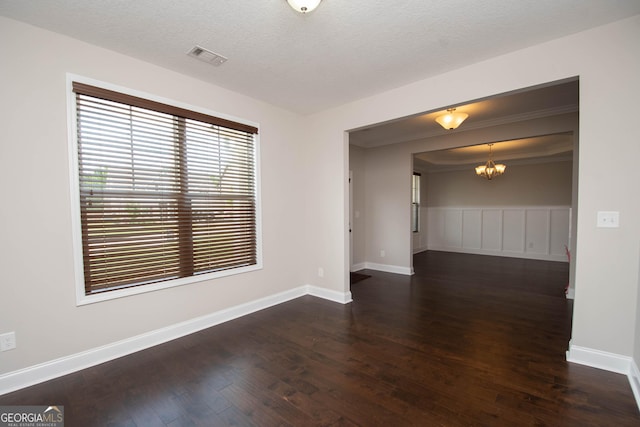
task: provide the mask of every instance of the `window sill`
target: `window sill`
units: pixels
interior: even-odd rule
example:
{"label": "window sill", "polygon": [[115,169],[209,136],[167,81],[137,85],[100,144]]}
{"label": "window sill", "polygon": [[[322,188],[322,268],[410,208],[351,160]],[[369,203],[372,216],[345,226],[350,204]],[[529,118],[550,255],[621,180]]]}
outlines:
{"label": "window sill", "polygon": [[245,273],[262,269],[262,265],[259,261],[256,265],[218,272],[210,273],[166,281],[153,284],[137,286],[128,288],[110,291],[106,291],[90,295],[85,295],[84,284],[84,277],[78,280],[76,300],[76,306],[80,306],[132,296],[190,284],[204,281],[217,279],[234,275]]}

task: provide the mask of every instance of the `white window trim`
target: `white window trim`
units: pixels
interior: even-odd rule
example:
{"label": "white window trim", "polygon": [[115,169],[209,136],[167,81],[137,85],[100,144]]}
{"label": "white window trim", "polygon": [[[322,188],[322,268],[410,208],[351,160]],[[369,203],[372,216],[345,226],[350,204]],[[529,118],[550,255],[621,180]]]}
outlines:
{"label": "white window trim", "polygon": [[74,81],[178,107],[225,119],[259,128],[257,123],[252,122],[180,102],[139,91],[68,73],[66,77],[67,102],[70,193],[74,267],[76,298],[76,305],[80,306],[174,287],[199,282],[255,271],[263,268],[262,243],[260,156],[260,147],[259,134],[254,135],[256,162],[255,160],[256,222],[256,245],[257,253],[255,265],[159,282],[153,284],[137,286],[90,295],[85,295],[84,270],[82,248],[79,187],[79,178],[77,150],[78,146],[77,135],[76,108],[75,97],[71,86]]}
{"label": "white window trim", "polygon": [[[421,180],[422,174],[419,172],[414,171],[412,174],[411,191],[411,225],[412,233],[420,233],[422,224],[421,225],[420,216],[421,203],[420,196],[421,188],[422,184]],[[416,193],[414,183],[415,185],[415,177],[418,176],[418,181],[417,198],[415,197]],[[414,218],[414,206],[417,207]],[[418,201],[414,203],[414,199],[417,199]],[[416,227],[414,229],[414,219]]]}

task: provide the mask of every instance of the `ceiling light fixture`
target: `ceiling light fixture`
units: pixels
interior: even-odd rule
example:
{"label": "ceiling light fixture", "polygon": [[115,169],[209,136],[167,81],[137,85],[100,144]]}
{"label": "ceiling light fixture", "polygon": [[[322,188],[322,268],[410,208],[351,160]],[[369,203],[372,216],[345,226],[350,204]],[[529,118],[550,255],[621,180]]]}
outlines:
{"label": "ceiling light fixture", "polygon": [[287,0],[288,4],[295,10],[301,13],[305,13],[313,11],[316,7],[320,4],[321,0]]}
{"label": "ceiling light fixture", "polygon": [[455,112],[457,108],[449,108],[446,113],[439,116],[435,119],[442,127],[448,130],[452,130],[457,128],[467,117],[468,119],[468,114],[459,112]]}
{"label": "ceiling light fixture", "polygon": [[496,164],[492,159],[492,148],[493,142],[489,144],[489,159],[485,165],[476,166],[475,170],[477,175],[485,178],[488,180],[492,180],[494,177],[502,175],[506,169],[506,165],[502,164]]}

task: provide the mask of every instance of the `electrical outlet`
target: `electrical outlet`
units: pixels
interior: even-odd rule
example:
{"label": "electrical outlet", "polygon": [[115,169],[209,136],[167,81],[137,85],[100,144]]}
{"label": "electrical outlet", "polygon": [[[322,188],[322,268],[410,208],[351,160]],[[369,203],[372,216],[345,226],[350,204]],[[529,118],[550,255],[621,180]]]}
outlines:
{"label": "electrical outlet", "polygon": [[385,250],[381,250],[380,253],[380,257],[384,258],[386,256],[386,252]]}
{"label": "electrical outlet", "polygon": [[323,278],[324,276],[324,269],[321,267],[319,267],[318,270],[318,277]]}
{"label": "electrical outlet", "polygon": [[11,332],[9,333],[1,334],[0,337],[0,351],[4,352],[16,348],[16,339],[15,332]]}

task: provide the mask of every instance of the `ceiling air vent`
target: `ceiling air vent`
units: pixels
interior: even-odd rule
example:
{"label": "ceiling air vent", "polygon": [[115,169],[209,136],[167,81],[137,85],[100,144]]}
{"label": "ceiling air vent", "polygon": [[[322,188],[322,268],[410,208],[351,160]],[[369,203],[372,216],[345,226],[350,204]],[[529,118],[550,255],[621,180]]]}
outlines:
{"label": "ceiling air vent", "polygon": [[190,50],[187,54],[192,57],[211,64],[215,66],[219,66],[226,62],[228,58],[222,56],[202,47],[196,45],[195,47]]}

